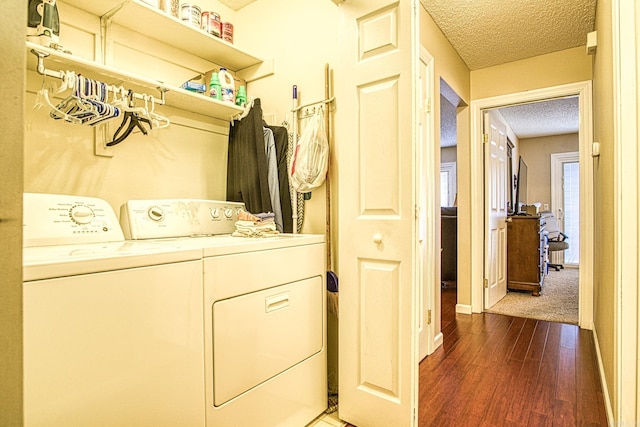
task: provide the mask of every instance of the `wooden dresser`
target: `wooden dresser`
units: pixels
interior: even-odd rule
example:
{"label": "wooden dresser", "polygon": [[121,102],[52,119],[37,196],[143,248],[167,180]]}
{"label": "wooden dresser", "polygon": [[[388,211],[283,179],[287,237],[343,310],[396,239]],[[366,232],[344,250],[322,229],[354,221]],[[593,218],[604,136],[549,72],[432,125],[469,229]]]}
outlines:
{"label": "wooden dresser", "polygon": [[537,215],[530,216],[514,216],[507,218],[507,288],[520,290],[531,291],[533,296],[539,296],[542,288],[547,270],[548,252],[547,234],[545,230],[545,218]]}

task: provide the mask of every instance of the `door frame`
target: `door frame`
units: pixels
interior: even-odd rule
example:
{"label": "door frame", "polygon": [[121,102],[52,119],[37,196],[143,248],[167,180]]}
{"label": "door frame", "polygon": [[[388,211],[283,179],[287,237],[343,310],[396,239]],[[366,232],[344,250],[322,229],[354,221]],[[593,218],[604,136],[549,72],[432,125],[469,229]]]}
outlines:
{"label": "door frame", "polygon": [[435,183],[436,148],[434,142],[435,121],[431,106],[434,98],[434,58],[421,43],[418,61],[418,97],[417,102],[419,133],[416,143],[416,184],[417,224],[416,253],[415,268],[418,285],[419,307],[418,313],[419,361],[431,354],[442,344],[443,338],[440,329],[440,300],[438,296],[439,271],[436,262],[440,247],[436,243],[436,220],[440,218],[438,214],[437,188],[431,184]]}
{"label": "door frame", "polygon": [[484,232],[485,222],[483,210],[484,204],[484,193],[483,166],[484,152],[482,140],[482,131],[483,127],[482,110],[529,102],[539,101],[568,96],[579,96],[579,117],[580,189],[582,197],[580,201],[580,230],[581,240],[580,244],[579,299],[579,327],[593,330],[593,260],[594,246],[593,226],[594,222],[593,201],[593,162],[591,158],[593,137],[592,108],[592,81],[584,81],[569,84],[537,89],[475,100],[471,102],[470,169],[471,173],[470,185],[471,247],[471,292],[472,312],[479,313],[483,311],[484,303],[483,281],[484,267]]}

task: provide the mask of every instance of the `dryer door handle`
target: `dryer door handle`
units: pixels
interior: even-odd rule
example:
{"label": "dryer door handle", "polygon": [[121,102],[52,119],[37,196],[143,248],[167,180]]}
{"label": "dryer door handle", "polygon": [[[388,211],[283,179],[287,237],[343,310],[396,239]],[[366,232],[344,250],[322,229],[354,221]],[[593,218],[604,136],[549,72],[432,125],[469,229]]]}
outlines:
{"label": "dryer door handle", "polygon": [[290,299],[289,291],[281,294],[276,295],[265,298],[265,312],[268,313],[281,309],[288,307],[290,303],[289,297]]}

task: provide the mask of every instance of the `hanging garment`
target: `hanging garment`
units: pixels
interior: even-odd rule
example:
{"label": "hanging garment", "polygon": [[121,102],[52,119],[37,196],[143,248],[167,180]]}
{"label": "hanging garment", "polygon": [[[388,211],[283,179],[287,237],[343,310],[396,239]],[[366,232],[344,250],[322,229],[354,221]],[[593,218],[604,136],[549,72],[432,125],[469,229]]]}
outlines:
{"label": "hanging garment", "polygon": [[269,190],[275,221],[277,231],[283,232],[283,223],[280,199],[280,191],[279,187],[277,163],[276,148],[273,131],[267,127],[263,127],[263,132],[265,148],[265,154],[267,158],[268,170],[268,180]]}
{"label": "hanging garment", "polygon": [[280,201],[283,223],[283,228],[285,233],[293,233],[293,227],[291,198],[288,174],[287,169],[287,154],[289,141],[289,137],[287,129],[281,126],[266,126],[273,131],[276,148],[277,164],[279,185]]}
{"label": "hanging garment", "polygon": [[227,201],[244,202],[247,210],[253,213],[272,212],[271,197],[269,191],[267,158],[265,152],[261,104],[259,99],[255,99],[252,107],[246,116],[241,121],[236,120],[230,125],[227,174]]}
{"label": "hanging garment", "polygon": [[[305,202],[303,193],[299,193],[290,185],[288,180],[289,168],[293,160],[294,150],[294,134],[292,133],[287,135],[286,162],[286,168],[287,183],[290,193],[289,198],[291,202],[292,216],[291,214],[292,222],[292,230],[295,226],[295,233],[301,233],[304,221],[304,216]],[[293,220],[293,208],[296,214],[295,224]]]}

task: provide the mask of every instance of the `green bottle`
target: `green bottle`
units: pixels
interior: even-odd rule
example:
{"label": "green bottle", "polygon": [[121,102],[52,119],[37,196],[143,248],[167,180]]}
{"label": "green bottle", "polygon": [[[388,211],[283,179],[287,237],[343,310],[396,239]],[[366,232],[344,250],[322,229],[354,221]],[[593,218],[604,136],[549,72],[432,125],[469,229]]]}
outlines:
{"label": "green bottle", "polygon": [[219,80],[218,73],[214,71],[215,72],[212,72],[210,81],[209,86],[209,96],[214,99],[219,100],[223,99],[222,98],[221,93],[221,85]]}
{"label": "green bottle", "polygon": [[246,98],[246,90],[245,86],[240,86],[237,93],[236,98],[236,105],[238,106],[245,107],[247,101]]}

